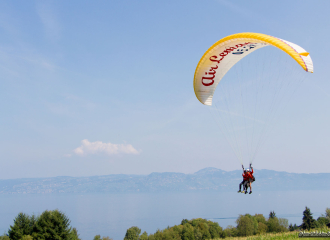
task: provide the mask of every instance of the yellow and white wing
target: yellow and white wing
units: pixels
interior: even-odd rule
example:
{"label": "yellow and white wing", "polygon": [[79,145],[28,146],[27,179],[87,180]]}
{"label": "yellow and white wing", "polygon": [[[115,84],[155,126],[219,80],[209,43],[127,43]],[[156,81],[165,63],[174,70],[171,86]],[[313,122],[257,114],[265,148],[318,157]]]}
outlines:
{"label": "yellow and white wing", "polygon": [[197,65],[194,77],[194,89],[196,96],[200,102],[206,105],[212,105],[212,101],[213,95],[218,84],[231,67],[233,67],[236,63],[249,54],[258,49],[268,46],[273,46],[285,52],[289,55],[307,72],[313,72],[313,63],[311,58],[306,50],[295,44],[269,35],[257,33],[238,33],[226,37],[218,41],[207,50]]}

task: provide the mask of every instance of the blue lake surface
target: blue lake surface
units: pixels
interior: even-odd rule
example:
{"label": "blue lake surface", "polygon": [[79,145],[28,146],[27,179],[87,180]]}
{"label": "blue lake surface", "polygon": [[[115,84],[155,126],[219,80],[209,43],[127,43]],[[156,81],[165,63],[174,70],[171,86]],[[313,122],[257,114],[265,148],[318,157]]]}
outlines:
{"label": "blue lake surface", "polygon": [[0,234],[6,232],[19,212],[39,215],[45,210],[51,210],[58,209],[66,214],[71,221],[71,226],[76,227],[82,240],[92,240],[95,235],[108,236],[116,240],[123,239],[127,229],[133,226],[137,226],[148,234],[153,233],[158,229],[163,229],[169,226],[180,224],[182,219],[205,218],[219,223],[224,229],[229,225],[235,225],[235,221],[239,214],[253,214],[260,213],[267,217],[270,211],[274,211],[278,217],[288,218],[289,223],[302,224],[302,213],[306,206],[310,208],[315,219],[325,213],[325,209],[330,206],[330,191],[279,191],[259,192],[255,191],[250,195],[246,195],[237,193],[219,192],[161,193],[83,194],[42,194],[32,194],[0,195]]}

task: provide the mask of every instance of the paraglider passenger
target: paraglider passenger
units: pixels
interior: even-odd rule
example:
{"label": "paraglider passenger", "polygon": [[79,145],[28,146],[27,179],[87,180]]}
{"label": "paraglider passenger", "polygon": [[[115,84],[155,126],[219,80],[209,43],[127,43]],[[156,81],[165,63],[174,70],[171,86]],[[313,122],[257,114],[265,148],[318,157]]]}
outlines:
{"label": "paraglider passenger", "polygon": [[243,180],[239,185],[239,189],[238,193],[242,192],[241,191],[241,188],[243,184],[243,193],[245,192],[246,194],[246,185],[248,181],[249,177],[249,175],[247,171],[248,170],[245,170],[243,165],[242,164],[243,174],[242,172]]}
{"label": "paraglider passenger", "polygon": [[253,175],[254,171],[253,170],[251,162],[250,165],[250,169],[251,169],[248,173],[248,180],[247,184],[249,184],[250,190],[249,194],[253,193],[252,192],[252,182],[256,181],[255,180],[255,177]]}

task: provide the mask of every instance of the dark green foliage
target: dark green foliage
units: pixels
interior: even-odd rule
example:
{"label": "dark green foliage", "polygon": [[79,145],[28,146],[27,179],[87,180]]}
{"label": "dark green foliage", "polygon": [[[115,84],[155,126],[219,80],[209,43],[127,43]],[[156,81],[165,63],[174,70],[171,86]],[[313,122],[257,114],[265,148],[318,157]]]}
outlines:
{"label": "dark green foliage", "polygon": [[326,208],[326,213],[325,217],[329,219],[330,219],[330,208]]}
{"label": "dark green foliage", "polygon": [[269,218],[267,223],[268,231],[268,232],[273,233],[280,232],[284,232],[288,231],[288,223],[287,219],[283,219],[281,218],[279,219],[276,217],[272,218]]}
{"label": "dark green foliage", "polygon": [[186,219],[184,219],[181,221],[181,225],[185,225],[183,224],[190,222]]}
{"label": "dark green foliage", "polygon": [[69,220],[65,215],[65,214],[57,210],[53,210],[55,211],[44,211],[38,218],[33,228],[32,238],[40,240],[61,239],[69,239],[75,234],[71,234],[70,222]]}
{"label": "dark green foliage", "polygon": [[267,222],[265,217],[261,214],[255,214],[254,217],[257,221],[259,223],[260,222],[264,224],[266,224],[266,222]]}
{"label": "dark green foliage", "polygon": [[307,205],[303,213],[303,222],[301,226],[301,228],[305,230],[306,229],[310,230],[312,228],[318,227],[316,226],[316,222],[312,215],[312,212],[311,214],[309,207],[308,209]]}
{"label": "dark green foliage", "polygon": [[256,214],[252,217],[250,214],[240,215],[236,221],[237,225],[236,228],[232,226],[227,227],[224,231],[226,237],[249,236],[257,234],[261,234],[269,232],[284,232],[288,231],[288,220],[281,218],[277,218],[275,213],[276,212],[272,211],[269,216],[271,217],[267,220],[262,214]]}
{"label": "dark green foliage", "polygon": [[181,239],[179,233],[175,231],[174,230],[173,228],[169,228],[167,229],[166,229],[162,231],[158,230],[154,235],[154,239],[157,240],[179,240]]}
{"label": "dark green foliage", "polygon": [[108,237],[101,237],[100,235],[96,235],[93,239],[94,240],[113,240],[113,239],[107,236]]}
{"label": "dark green foliage", "polygon": [[238,219],[236,220],[237,226],[237,235],[240,236],[249,236],[255,234],[256,234],[258,227],[258,223],[256,219],[252,216],[250,214],[246,214],[244,215],[240,215]]}
{"label": "dark green foliage", "polygon": [[323,227],[328,226],[326,225],[330,223],[330,219],[325,217],[319,217],[316,222],[317,223],[317,227]]}
{"label": "dark green foliage", "polygon": [[[220,227],[218,223],[199,218],[190,220],[184,219],[182,220],[180,225],[176,225],[172,227],[168,227],[163,230],[157,230],[157,232],[148,236],[146,232],[140,235],[141,231],[139,228],[135,227],[128,229],[124,240],[132,239],[137,240],[193,240],[216,239],[230,237],[248,236],[270,232],[284,232],[288,231],[288,219],[277,218],[275,212],[272,211],[268,220],[261,214],[256,214],[253,216],[249,214],[242,215],[236,220],[237,226],[229,226],[224,230]],[[99,240],[98,238],[93,240]]]}
{"label": "dark green foliage", "polygon": [[[57,210],[52,211],[46,211],[42,213],[39,217],[31,216],[23,213],[19,213],[17,217],[14,219],[14,223],[8,231],[9,238],[12,240],[30,240],[34,239],[43,240],[52,240],[54,239],[59,240],[63,239],[68,240],[80,240],[79,235],[75,227],[71,229],[69,219],[65,215],[65,214]],[[0,238],[0,240],[5,239],[7,238]]]}
{"label": "dark green foliage", "polygon": [[28,235],[24,235],[21,239],[22,240],[33,240],[32,236]]}
{"label": "dark green foliage", "polygon": [[290,224],[289,227],[289,231],[295,231],[300,229],[300,226],[297,226],[295,223],[294,225]]}
{"label": "dark green foliage", "polygon": [[266,224],[262,222],[258,222],[258,227],[257,234],[263,234],[267,232],[268,231],[268,227],[267,224]]}
{"label": "dark green foliage", "polygon": [[70,233],[69,239],[72,240],[80,240],[79,237],[79,236],[78,232],[76,228],[72,228],[71,232]]}
{"label": "dark green foliage", "polygon": [[101,237],[100,235],[96,235],[93,239],[94,240],[113,240],[113,239],[107,236],[108,237]]}
{"label": "dark green foliage", "polygon": [[221,227],[220,227],[218,223],[214,222],[211,222],[209,225],[209,231],[211,235],[211,239],[218,238],[224,237],[224,234]]}
{"label": "dark green foliage", "polygon": [[100,235],[96,235],[93,239],[94,240],[101,240],[102,239]]}
{"label": "dark green foliage", "polygon": [[193,226],[188,223],[183,225],[183,230],[181,234],[181,239],[184,240],[191,240],[195,239],[194,230]]}
{"label": "dark green foliage", "polygon": [[269,215],[269,218],[275,218],[276,216],[275,212],[273,211],[271,211]]}
{"label": "dark green foliage", "polygon": [[266,219],[262,214],[255,214],[254,217],[258,224],[257,231],[257,232],[255,233],[260,234],[268,232],[267,220]]}
{"label": "dark green foliage", "polygon": [[140,232],[141,234],[141,229],[137,228],[139,227],[134,226],[130,228],[129,228],[126,233],[124,239],[125,240],[138,240],[139,238]]}
{"label": "dark green foliage", "polygon": [[25,235],[30,235],[32,234],[32,230],[34,226],[36,220],[34,216],[31,217],[21,212],[17,216],[14,220],[14,225],[12,226],[10,226],[10,228],[8,232],[9,236],[10,239],[15,240],[19,240]]}
{"label": "dark green foliage", "polygon": [[225,238],[226,237],[237,237],[237,228],[233,226],[229,225],[224,231]]}
{"label": "dark green foliage", "polygon": [[322,213],[321,217],[319,217],[316,221],[317,228],[318,227],[325,227],[330,225],[330,209],[328,208],[326,208],[326,213],[324,216]]}
{"label": "dark green foliage", "polygon": [[[198,219],[187,220],[187,219],[182,220],[181,225],[176,225],[172,227],[169,227],[163,230],[159,230],[155,233],[148,236],[148,240],[201,240],[205,239],[224,238],[225,234],[219,224],[205,219],[198,218]],[[142,237],[143,233],[139,239],[144,240]]]}
{"label": "dark green foliage", "polygon": [[144,231],[140,236],[139,240],[148,240],[148,236],[147,232]]}
{"label": "dark green foliage", "polygon": [[[273,211],[271,211],[269,215],[269,218],[265,224],[267,225],[267,232],[274,233],[284,232],[288,231],[289,224],[288,226],[288,220],[283,218],[277,218],[275,212]],[[261,225],[263,229],[263,227],[265,226]]]}

